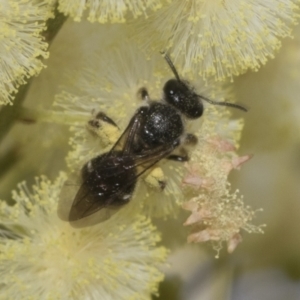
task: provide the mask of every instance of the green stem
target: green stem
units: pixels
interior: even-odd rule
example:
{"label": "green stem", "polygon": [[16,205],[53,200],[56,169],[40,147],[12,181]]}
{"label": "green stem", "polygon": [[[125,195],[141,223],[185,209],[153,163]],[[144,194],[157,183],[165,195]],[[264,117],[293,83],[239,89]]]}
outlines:
{"label": "green stem", "polygon": [[19,153],[18,148],[17,146],[10,147],[12,148],[7,149],[5,153],[1,155],[0,160],[0,178],[14,165],[16,164],[20,157]]}
{"label": "green stem", "polygon": [[58,11],[57,6],[56,7],[54,13],[55,16],[54,19],[49,19],[47,22],[47,31],[45,31],[43,35],[44,35],[46,42],[50,45],[66,20],[67,18],[67,17]]}
{"label": "green stem", "polygon": [[81,116],[77,114],[76,115],[69,113],[71,114],[69,114],[65,112],[58,112],[46,110],[41,110],[23,107],[21,107],[18,112],[17,116],[16,117],[19,121],[27,123],[44,122],[54,123],[58,124],[67,125],[71,125],[77,122],[86,122],[87,120],[86,114]]}
{"label": "green stem", "polygon": [[24,85],[20,87],[14,101],[14,105],[12,106],[3,106],[0,112],[0,141],[4,140],[3,139],[7,134],[13,125],[16,119],[18,112],[24,101],[29,88],[31,81],[31,77],[28,82]]}

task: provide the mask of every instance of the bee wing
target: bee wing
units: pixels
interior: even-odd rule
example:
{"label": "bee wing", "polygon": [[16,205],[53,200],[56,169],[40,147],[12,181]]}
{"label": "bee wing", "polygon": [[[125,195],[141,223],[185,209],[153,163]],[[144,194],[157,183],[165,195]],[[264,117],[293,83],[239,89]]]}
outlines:
{"label": "bee wing", "polygon": [[[113,202],[113,200],[119,195],[128,194],[130,198],[133,194],[128,193],[128,187],[134,187],[137,179],[159,161],[171,153],[173,150],[173,146],[163,146],[139,155],[134,158],[134,164],[131,166],[138,169],[137,174],[125,183],[117,193],[108,193],[100,197],[95,198],[90,191],[90,189],[83,183],[77,193],[73,202],[69,215],[69,220],[73,226],[78,227],[88,226],[84,224],[91,225],[102,222],[110,218],[113,214],[117,212],[119,208],[123,206],[122,204]],[[112,174],[111,176],[119,176],[121,172]],[[125,205],[127,202],[124,202]]]}
{"label": "bee wing", "polygon": [[70,222],[73,227],[79,227],[90,226],[104,221],[108,219],[118,210],[116,206],[109,206],[110,199],[111,199],[116,195],[111,195],[103,196],[102,199],[100,197],[96,199],[95,198],[85,184],[83,183],[80,187],[75,197],[68,217]]}
{"label": "bee wing", "polygon": [[141,122],[144,117],[145,113],[142,111],[147,108],[143,107],[139,109],[131,119],[127,127],[122,134],[118,140],[114,145],[110,151],[111,152],[118,150],[122,151],[124,156],[129,155],[130,152],[132,152],[132,145],[136,137],[136,134],[141,125]]}
{"label": "bee wing", "polygon": [[62,188],[59,198],[57,212],[59,218],[64,221],[68,221],[72,226],[78,228],[95,225],[96,224],[104,221],[110,218],[113,214],[117,212],[118,208],[117,206],[108,206],[107,203],[110,199],[109,195],[105,200],[102,201],[97,198],[97,202],[92,196],[89,189],[82,182],[80,186],[79,180],[80,176],[77,174],[71,174],[68,180]]}
{"label": "bee wing", "polygon": [[[81,183],[79,190],[74,189],[74,184],[71,183],[75,181],[74,179],[63,187],[60,198],[63,201],[59,201],[58,210],[58,215],[62,220],[69,221],[74,225],[80,220],[96,213],[97,212],[97,223],[107,219],[116,212],[118,207],[108,205],[113,201],[110,201],[118,195],[111,193],[95,199],[85,182]],[[139,110],[131,119],[127,127],[110,151],[106,154],[104,159],[109,159],[116,151],[120,151],[123,157],[130,156],[130,150],[135,138],[136,133],[140,126],[142,117],[143,117]],[[134,183],[134,180],[130,180],[118,193],[123,193],[128,187]],[[114,172],[113,176],[119,175]]]}
{"label": "bee wing", "polygon": [[79,181],[80,176],[77,172],[69,175],[67,180],[64,184],[60,192],[58,203],[57,212],[59,218],[64,221],[69,221],[69,215],[73,202],[73,200],[76,195],[78,188],[81,184],[80,179]]}
{"label": "bee wing", "polygon": [[167,144],[157,147],[153,149],[149,149],[144,151],[140,154],[136,155],[135,162],[134,166],[139,170],[136,176],[137,177],[141,176],[144,173],[148,170],[158,162],[169,155],[177,146],[177,142],[172,144]]}

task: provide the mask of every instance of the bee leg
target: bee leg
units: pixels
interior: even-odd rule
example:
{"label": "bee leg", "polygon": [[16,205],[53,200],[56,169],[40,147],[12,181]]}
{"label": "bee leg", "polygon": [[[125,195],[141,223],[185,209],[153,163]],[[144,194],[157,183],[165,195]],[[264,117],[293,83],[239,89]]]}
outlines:
{"label": "bee leg", "polygon": [[139,89],[138,92],[138,96],[141,100],[145,101],[149,101],[150,99],[148,91],[145,87],[143,87]]}
{"label": "bee leg", "polygon": [[116,123],[109,117],[103,112],[99,112],[95,114],[93,112],[93,118],[88,121],[86,126],[90,133],[101,139],[101,140],[105,146],[109,145],[113,145],[119,137],[120,135],[120,130]]}
{"label": "bee leg", "polygon": [[110,118],[104,113],[102,112],[98,112],[94,117],[94,118],[88,121],[88,126],[92,129],[97,129],[101,127],[101,122],[104,122],[117,128],[118,128],[117,124]]}
{"label": "bee leg", "polygon": [[180,151],[182,153],[181,155],[173,154],[172,154],[167,157],[167,159],[172,160],[179,162],[185,162],[189,160],[189,157],[186,150],[183,148],[181,148]]}
{"label": "bee leg", "polygon": [[185,162],[189,160],[189,157],[187,156],[173,155],[171,155],[167,157],[167,159],[172,160],[179,162]]}
{"label": "bee leg", "polygon": [[167,184],[164,174],[161,168],[159,167],[155,167],[145,178],[145,182],[146,182],[148,186],[155,189],[164,190]]}
{"label": "bee leg", "polygon": [[96,120],[100,120],[105,122],[118,128],[117,124],[109,117],[103,112],[98,112],[95,117]]}
{"label": "bee leg", "polygon": [[184,138],[183,143],[185,145],[190,146],[194,146],[198,143],[198,139],[194,134],[188,133],[187,133]]}
{"label": "bee leg", "polygon": [[189,157],[186,149],[180,146],[181,145],[189,146],[193,146],[197,144],[198,140],[198,139],[194,134],[188,133],[182,137],[178,142],[178,145],[175,146],[177,147],[179,146],[179,148],[180,154],[172,154],[167,157],[167,159],[176,161],[181,162],[185,162],[189,160]]}

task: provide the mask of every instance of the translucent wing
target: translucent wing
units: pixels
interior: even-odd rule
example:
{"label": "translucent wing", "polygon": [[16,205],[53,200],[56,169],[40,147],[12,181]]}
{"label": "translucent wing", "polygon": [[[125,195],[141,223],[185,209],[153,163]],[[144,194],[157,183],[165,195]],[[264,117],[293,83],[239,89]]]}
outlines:
{"label": "translucent wing", "polygon": [[[173,147],[163,146],[136,156],[122,156],[117,158],[122,160],[122,166],[108,166],[105,170],[106,174],[103,180],[104,181],[91,183],[94,179],[89,178],[85,181],[82,184],[76,195],[69,214],[69,221],[73,222],[87,217],[101,210],[97,217],[99,223],[100,222],[106,220],[121,207],[129,202],[135,189],[137,179],[140,176],[160,160],[165,157],[173,151]],[[100,173],[103,171],[102,168],[107,166],[107,157],[100,164],[95,166],[97,170],[101,169]],[[95,193],[95,187],[100,184],[106,188],[106,193],[102,187],[100,187],[101,193]],[[127,163],[129,160],[131,164],[127,164],[125,169],[123,167],[123,162]],[[110,160],[113,156],[111,154],[109,158]]]}
{"label": "translucent wing", "polygon": [[[89,223],[86,225],[92,225],[97,223],[102,222],[110,218],[112,214],[114,214],[117,210],[118,206],[109,204],[116,195],[104,195],[102,198],[96,197],[91,193],[89,188],[82,184],[77,193],[68,216],[69,221],[73,223],[71,224],[76,227],[81,227],[81,224]],[[90,218],[82,222],[77,222],[87,217]],[[95,215],[94,218],[91,218],[91,215]]]}

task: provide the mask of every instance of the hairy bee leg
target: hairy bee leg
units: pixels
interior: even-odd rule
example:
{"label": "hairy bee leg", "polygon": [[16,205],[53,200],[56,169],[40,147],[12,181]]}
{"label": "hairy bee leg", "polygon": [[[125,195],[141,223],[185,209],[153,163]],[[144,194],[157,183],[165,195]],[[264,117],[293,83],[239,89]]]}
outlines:
{"label": "hairy bee leg", "polygon": [[[180,148],[181,155],[173,154],[169,155],[167,158],[167,159],[176,161],[181,162],[185,162],[189,160],[189,157],[187,152],[185,148]],[[188,146],[193,146],[197,144],[198,140],[198,138],[193,134],[187,133],[189,134],[186,134],[182,141],[182,144]]]}
{"label": "hairy bee leg", "polygon": [[160,167],[154,167],[156,168],[152,169],[150,173],[145,177],[145,181],[149,187],[157,189],[161,190],[164,190],[167,184],[163,171]]}
{"label": "hairy bee leg", "polygon": [[198,142],[198,138],[193,134],[190,133],[186,134],[185,138],[184,136],[183,144],[189,146],[195,146]]}
{"label": "hairy bee leg", "polygon": [[120,135],[120,130],[116,123],[102,111],[101,111],[97,113],[92,112],[92,118],[87,122],[86,127],[91,134],[101,139],[101,140],[104,145],[104,146],[113,145],[116,141]]}
{"label": "hairy bee leg", "polygon": [[138,97],[144,101],[149,101],[150,99],[150,97],[148,91],[145,87],[143,87],[139,89],[138,92]]}
{"label": "hairy bee leg", "polygon": [[189,160],[189,157],[187,156],[173,155],[171,155],[166,158],[169,160],[171,160],[179,162],[185,162]]}
{"label": "hairy bee leg", "polygon": [[92,127],[98,128],[100,127],[100,123],[99,120],[107,123],[118,128],[117,124],[109,117],[103,112],[98,112],[94,118],[92,120],[88,121],[88,124]]}
{"label": "hairy bee leg", "polygon": [[182,154],[183,155],[172,154],[167,157],[167,159],[172,160],[179,162],[185,162],[189,160],[189,157],[186,150],[183,148],[181,148],[180,151]]}

